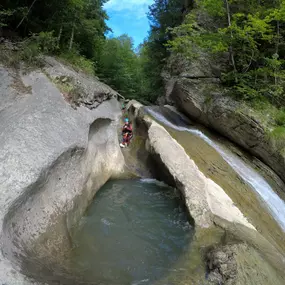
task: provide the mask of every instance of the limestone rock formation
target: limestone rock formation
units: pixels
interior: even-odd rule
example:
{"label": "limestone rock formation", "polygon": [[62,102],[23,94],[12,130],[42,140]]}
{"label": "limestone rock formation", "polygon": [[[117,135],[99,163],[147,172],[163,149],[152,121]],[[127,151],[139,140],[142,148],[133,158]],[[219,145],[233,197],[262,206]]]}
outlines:
{"label": "limestone rock formation", "polygon": [[217,131],[234,142],[241,146],[260,159],[269,166],[284,180],[285,178],[285,153],[283,147],[278,145],[274,139],[268,135],[271,131],[269,122],[271,118],[266,114],[259,115],[248,106],[237,101],[232,97],[227,94],[228,90],[220,85],[219,73],[224,69],[223,64],[219,64],[203,54],[200,58],[188,63],[180,59],[169,62],[168,73],[166,71],[164,76],[166,84],[166,97],[167,101],[175,105],[191,118]]}
{"label": "limestone rock formation", "polygon": [[[251,280],[259,280],[258,270],[268,270],[269,279],[272,280],[276,277],[277,281],[273,284],[283,284],[284,278],[283,274],[279,276],[277,272],[283,272],[284,262],[283,258],[272,244],[265,239],[246,218],[243,214],[221,187],[212,180],[206,177],[199,169],[195,163],[182,147],[166,130],[166,129],[149,116],[144,110],[144,106],[135,101],[130,101],[127,108],[130,117],[140,129],[145,127],[146,137],[146,147],[152,160],[152,172],[154,177],[169,184],[180,190],[186,206],[191,217],[194,221],[195,229],[195,241],[192,245],[192,254],[196,250],[201,253],[201,248],[206,247],[207,242],[212,246],[217,246],[217,244],[223,244],[217,249],[209,252],[207,256],[208,260],[209,273],[208,284],[247,284],[247,276],[248,272],[252,272]],[[243,269],[242,264],[252,255],[251,253],[255,254],[254,260],[256,266]],[[215,230],[224,231],[224,234],[215,240],[216,237],[210,237]],[[245,244],[249,244],[246,251],[240,250]],[[259,255],[259,250],[264,255],[265,259]],[[237,263],[240,259],[244,259],[241,264]],[[215,244],[211,244],[209,240],[213,239]],[[240,258],[236,260],[236,255]],[[244,283],[240,283],[241,279]],[[186,284],[182,282],[178,284]],[[267,284],[262,282],[260,284]]]}
{"label": "limestone rock formation", "polygon": [[186,153],[179,143],[175,141],[167,131],[160,125],[143,113],[143,105],[135,101],[131,101],[127,107],[131,117],[144,122],[147,127],[147,134],[148,138],[146,144],[148,151],[154,155],[154,169],[158,170],[155,176],[163,180],[168,180],[167,182],[178,188],[182,193],[187,207],[197,226],[202,227],[210,227],[213,221],[216,217],[235,223],[241,224],[251,229],[256,230],[247,220],[220,186],[204,175],[198,168],[194,162]]}
{"label": "limestone rock formation", "polygon": [[272,268],[256,250],[245,243],[239,243],[219,247],[214,249],[207,254],[207,264],[209,272],[208,279],[212,284],[223,284],[227,285],[240,284],[276,284],[280,281],[278,276],[272,276]]}
{"label": "limestone rock formation", "polygon": [[[53,66],[46,68],[45,73],[49,73],[48,77],[44,73],[37,71],[25,73],[0,66],[0,162],[0,224],[1,230],[0,243],[1,247],[0,260],[0,276],[1,284],[34,284],[31,280],[20,273],[21,272],[29,277],[40,276],[43,282],[47,281],[46,276],[60,276],[63,272],[68,276],[69,272],[64,271],[68,266],[65,262],[65,257],[70,249],[70,235],[72,227],[83,214],[98,189],[110,178],[120,174],[124,165],[124,160],[118,144],[117,129],[121,114],[119,105],[116,99],[116,92],[92,78],[75,78],[76,74],[73,70],[53,60]],[[65,77],[74,76],[72,80],[77,80],[81,82],[82,89],[87,90],[75,110],[65,99],[60,91],[50,79],[59,74]],[[97,102],[96,108],[86,108],[84,102]]]}
{"label": "limestone rock formation", "polygon": [[75,70],[63,64],[54,58],[45,56],[44,59],[45,66],[44,71],[51,79],[54,82],[58,85],[66,99],[70,102],[75,106],[83,105],[90,109],[93,109],[100,105],[102,102],[112,98],[120,95],[108,86],[100,81],[95,77]]}

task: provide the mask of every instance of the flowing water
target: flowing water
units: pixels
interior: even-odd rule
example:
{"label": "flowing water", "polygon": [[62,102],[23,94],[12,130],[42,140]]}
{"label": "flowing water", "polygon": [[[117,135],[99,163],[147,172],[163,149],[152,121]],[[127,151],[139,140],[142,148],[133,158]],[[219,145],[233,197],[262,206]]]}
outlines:
{"label": "flowing water", "polygon": [[75,245],[72,255],[73,267],[80,272],[85,272],[81,280],[85,280],[87,284],[103,284],[107,285],[120,284],[151,284],[169,274],[187,251],[193,235],[193,230],[188,221],[187,213],[176,190],[154,180],[121,180],[117,181],[109,181],[96,195],[95,199],[82,219],[72,238]]}
{"label": "flowing water", "polygon": [[275,243],[275,246],[285,252],[285,238],[284,234],[285,228],[285,203],[277,194],[263,176],[247,163],[225,146],[220,138],[212,138],[202,130],[197,127],[190,125],[184,117],[166,108],[146,108],[147,113],[164,125],[171,135],[179,142],[205,175],[212,179],[224,189],[242,211],[260,232],[265,235],[268,239]]}
{"label": "flowing water", "polygon": [[[202,285],[208,284],[204,256],[209,249],[221,244],[225,237],[223,228],[215,227],[201,231],[197,229],[194,236],[194,228],[190,221],[187,210],[177,190],[153,179],[135,179],[133,180],[116,180],[107,182],[96,194],[94,200],[77,226],[72,229],[69,241],[72,248],[62,265],[67,269],[58,273],[60,278],[53,277],[54,284],[83,285]],[[238,155],[224,138],[217,136],[198,126],[191,125],[188,120],[181,115],[166,108],[148,108],[147,112],[164,126],[174,139],[176,139],[205,175],[220,185],[259,232],[285,257],[285,209],[283,200],[276,194],[277,186],[270,180],[265,179],[244,156],[242,152]],[[268,251],[261,251],[258,242],[256,247],[246,248],[238,253],[236,258],[239,265],[239,285],[272,284],[281,285],[285,284],[282,276],[271,265],[260,253]],[[144,147],[144,140],[141,144],[125,149],[125,153],[140,159],[146,153],[137,151]]]}

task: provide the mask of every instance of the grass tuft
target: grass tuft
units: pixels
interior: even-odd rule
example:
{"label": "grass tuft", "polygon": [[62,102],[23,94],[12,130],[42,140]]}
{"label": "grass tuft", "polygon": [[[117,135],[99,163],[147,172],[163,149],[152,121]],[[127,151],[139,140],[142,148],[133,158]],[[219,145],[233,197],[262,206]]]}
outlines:
{"label": "grass tuft", "polygon": [[61,54],[60,54],[59,58],[65,62],[71,64],[74,69],[78,71],[82,71],[86,73],[91,75],[95,75],[95,71],[94,64],[91,60],[89,60],[82,56],[77,53],[79,52],[73,51],[69,52],[65,52]]}
{"label": "grass tuft", "polygon": [[278,127],[279,126],[284,126],[285,128],[285,110],[283,109],[280,110],[279,109],[275,115],[275,121]]}

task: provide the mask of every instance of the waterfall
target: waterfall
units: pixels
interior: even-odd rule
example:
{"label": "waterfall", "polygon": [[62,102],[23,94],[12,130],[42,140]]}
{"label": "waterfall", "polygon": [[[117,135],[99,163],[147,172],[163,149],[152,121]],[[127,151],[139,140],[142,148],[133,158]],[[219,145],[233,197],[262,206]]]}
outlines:
{"label": "waterfall", "polygon": [[[235,171],[243,180],[247,184],[256,192],[265,203],[265,204],[272,215],[282,228],[285,232],[285,204],[283,200],[276,194],[272,188],[264,178],[258,172],[248,165],[241,159],[235,154],[221,146],[219,143],[215,142],[208,137],[201,131],[193,127],[188,126],[184,123],[181,117],[181,126],[178,125],[171,122],[160,112],[158,112],[146,106],[146,111],[158,121],[169,127],[178,131],[187,132],[198,136],[202,139],[217,151],[222,157]],[[179,118],[179,114],[172,112],[174,114]]]}

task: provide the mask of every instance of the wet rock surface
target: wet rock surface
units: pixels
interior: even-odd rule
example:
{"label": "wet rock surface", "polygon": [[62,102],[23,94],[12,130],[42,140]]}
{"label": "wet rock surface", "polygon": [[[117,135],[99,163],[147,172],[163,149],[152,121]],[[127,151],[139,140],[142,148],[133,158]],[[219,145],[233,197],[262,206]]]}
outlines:
{"label": "wet rock surface", "polygon": [[234,284],[235,281],[237,276],[237,263],[235,259],[235,254],[233,250],[234,249],[227,246],[225,247],[216,249],[207,254],[208,263],[208,267],[210,272],[208,278],[208,280],[214,283],[215,284]]}
{"label": "wet rock surface", "polygon": [[[208,280],[209,284],[277,284],[283,284],[285,279],[283,274],[284,262],[283,257],[272,244],[257,231],[247,220],[239,209],[221,187],[203,174],[191,158],[169,132],[145,112],[143,106],[137,102],[131,101],[127,107],[130,116],[140,123],[147,131],[146,148],[152,158],[154,168],[152,172],[155,177],[179,189],[191,217],[194,221],[196,230],[194,242],[190,254],[197,257],[193,263],[197,263],[198,257],[207,247],[215,249],[205,255],[210,269]],[[192,271],[189,277],[182,276],[174,281],[166,284],[200,284],[199,278],[193,281],[193,277],[196,273]],[[216,234],[207,232],[224,231],[223,237]]]}
{"label": "wet rock surface", "polygon": [[207,256],[208,276],[207,280],[208,280],[210,284],[237,285],[241,285],[245,284],[249,285],[260,284],[282,284],[285,282],[279,274],[272,274],[272,269],[271,265],[267,263],[263,256],[254,248],[250,247],[247,243],[238,243],[236,244],[232,244],[221,246],[208,252]]}
{"label": "wet rock surface", "polygon": [[179,143],[173,139],[169,133],[159,124],[145,114],[142,105],[135,101],[131,101],[127,107],[131,117],[136,118],[147,129],[147,135],[146,148],[153,157],[153,163],[154,167],[153,171],[155,176],[180,190],[190,214],[195,221],[196,225],[203,228],[211,227],[213,220],[215,216],[230,222],[239,223],[253,230],[255,229],[247,220],[220,186],[207,177],[200,171],[195,163],[186,153]]}

